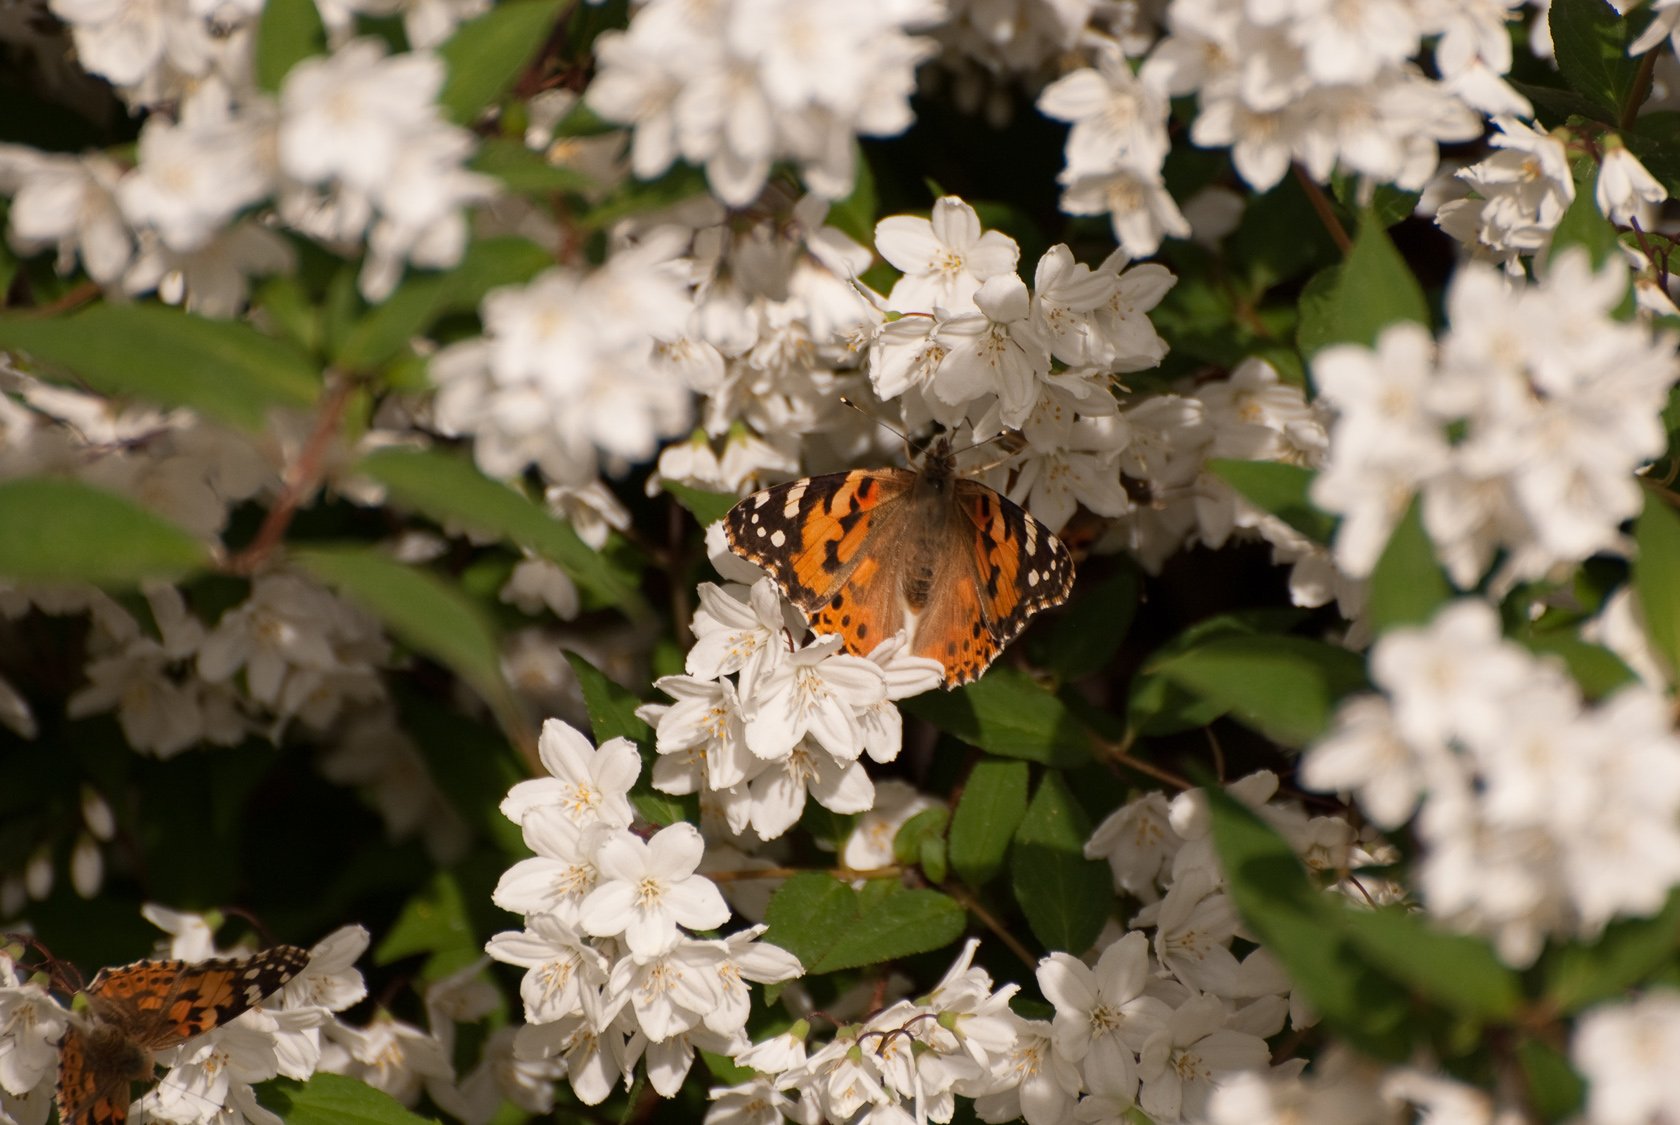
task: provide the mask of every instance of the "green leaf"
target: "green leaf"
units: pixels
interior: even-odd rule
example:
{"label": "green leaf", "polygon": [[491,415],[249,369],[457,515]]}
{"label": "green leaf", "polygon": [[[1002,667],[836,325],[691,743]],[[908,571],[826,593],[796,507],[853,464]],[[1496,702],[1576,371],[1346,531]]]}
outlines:
{"label": "green leaf", "polygon": [[1362,658],[1346,649],[1306,638],[1290,636],[1232,636],[1213,640],[1172,659],[1160,671],[1181,687],[1228,710],[1232,716],[1284,746],[1302,747],[1327,730],[1336,703],[1343,695],[1366,686]]}
{"label": "green leaf", "polygon": [[1404,515],[1393,531],[1371,574],[1367,604],[1367,612],[1373,633],[1378,634],[1394,626],[1425,624],[1435,611],[1452,596],[1452,587],[1436,560],[1434,546],[1423,525],[1420,498],[1414,497]]}
{"label": "green leaf", "polygon": [[420,974],[425,980],[434,981],[466,967],[482,954],[482,945],[473,932],[458,883],[448,871],[440,871],[427,886],[411,896],[375,951],[374,964],[382,966],[421,953],[431,954]]}
{"label": "green leaf", "polygon": [[1179,687],[1161,671],[1175,657],[1217,636],[1280,632],[1291,627],[1302,617],[1299,610],[1259,609],[1208,618],[1191,626],[1150,655],[1132,679],[1127,706],[1127,727],[1136,735],[1157,736],[1205,726],[1225,713],[1225,707]]}
{"label": "green leaf", "polygon": [[391,1096],[356,1078],[322,1071],[315,1073],[305,1085],[279,1078],[259,1086],[261,1103],[276,1113],[289,1125],[438,1125],[433,1119],[422,1117],[405,1108]]}
{"label": "green leaf", "polygon": [[462,592],[430,572],[403,565],[372,548],[346,546],[294,549],[290,556],[298,566],[373,612],[400,640],[445,665],[478,691],[511,732],[524,726],[501,672],[499,647],[494,630],[480,608]]}
{"label": "green leaf", "polygon": [[949,896],[927,888],[892,892],[871,909],[867,910],[843,932],[811,970],[816,973],[825,973],[888,961],[942,948],[959,938],[967,925],[967,911]]}
{"label": "green leaf", "polygon": [[1628,58],[1626,51],[1629,40],[1627,24],[1605,0],[1554,0],[1548,16],[1556,64],[1575,89],[1619,118],[1632,95],[1638,68],[1638,62]]}
{"label": "green leaf", "polygon": [[1280,462],[1213,459],[1207,462],[1207,468],[1228,483],[1253,504],[1278,517],[1311,540],[1322,545],[1329,543],[1336,527],[1337,519],[1315,507],[1308,496],[1316,472],[1302,467]]}
{"label": "green leaf", "polygon": [[475,312],[484,296],[495,287],[524,283],[554,263],[550,255],[525,238],[505,237],[474,241],[457,267],[445,273],[412,272],[390,297],[353,324],[342,335],[333,355],[338,366],[352,370],[372,370],[396,356],[414,337],[425,334],[438,319],[453,312]]}
{"label": "green leaf", "polygon": [[873,243],[878,201],[873,173],[864,151],[853,141],[856,172],[853,190],[848,197],[831,204],[824,223],[836,228],[865,247],[871,247]]}
{"label": "green leaf", "polygon": [[1001,871],[1010,842],[1028,806],[1029,769],[1025,762],[982,758],[971,770],[951,820],[948,841],[949,862],[965,883],[977,888],[986,884]]}
{"label": "green leaf", "polygon": [[505,0],[483,15],[464,24],[437,50],[449,66],[449,75],[437,103],[459,124],[471,124],[482,110],[512,86],[531,59],[546,43],[563,0]]}
{"label": "green leaf", "polygon": [[1338,922],[1338,909],[1312,883],[1304,866],[1286,841],[1251,810],[1215,785],[1204,788],[1209,801],[1213,839],[1227,878],[1228,892],[1255,937],[1279,960],[1302,995],[1338,1030],[1375,1057],[1393,1059],[1404,1057],[1410,1046],[1396,1028],[1404,1019],[1409,1005],[1406,993],[1372,969],[1358,954]]}
{"label": "green leaf", "polygon": [[768,928],[763,938],[797,955],[808,971],[812,971],[838,939],[841,931],[855,920],[858,910],[857,896],[850,886],[822,872],[806,872],[790,878],[772,894],[764,917]]}
{"label": "green leaf", "polygon": [[731,494],[712,492],[691,487],[672,481],[663,481],[661,487],[677,499],[680,504],[691,513],[702,527],[708,527],[720,519],[737,503],[739,498]]}
{"label": "green leaf", "polygon": [[1090,834],[1090,822],[1059,771],[1047,771],[1015,834],[1011,866],[1013,891],[1033,933],[1047,948],[1079,955],[1086,951],[1099,934],[1114,903],[1112,880],[1107,864],[1083,857],[1083,844]]}
{"label": "green leaf", "polygon": [[1575,197],[1559,221],[1546,253],[1546,262],[1553,262],[1568,247],[1578,245],[1586,248],[1595,269],[1601,267],[1609,256],[1616,252],[1618,235],[1615,227],[1599,209],[1596,201],[1594,185],[1590,176],[1586,179],[1577,181]]}
{"label": "green leaf", "polygon": [[278,91],[286,75],[296,63],[307,57],[324,52],[326,48],[325,31],[314,0],[266,0],[257,29],[255,48],[255,68],[259,88],[271,93]]}
{"label": "green leaf", "polygon": [[1634,533],[1638,553],[1632,568],[1633,584],[1637,593],[1651,643],[1665,659],[1669,669],[1680,669],[1680,579],[1680,517],[1655,489],[1646,489],[1643,512],[1635,524]]}
{"label": "green leaf", "polygon": [[67,369],[101,394],[134,396],[165,407],[191,407],[215,419],[252,431],[262,429],[272,408],[306,409],[314,404],[322,386],[318,369],[294,349],[239,322],[215,321],[159,305],[99,305],[69,316],[49,318],[0,317],[0,347],[22,350],[40,361]]}
{"label": "green leaf", "polygon": [[578,653],[567,650],[564,654],[575,674],[589,714],[593,733],[598,744],[617,737],[624,737],[644,747],[652,747],[653,729],[634,712],[642,703],[635,695],[610,679]]}
{"label": "green leaf", "polygon": [[1587,642],[1570,633],[1560,632],[1534,633],[1520,638],[1525,645],[1537,653],[1549,653],[1561,658],[1587,698],[1595,700],[1604,698],[1622,686],[1635,680],[1637,676],[1616,654],[1601,646]]}
{"label": "green leaf", "polygon": [[1527,1082],[1528,1099],[1532,1108],[1542,1121],[1555,1122],[1574,1117],[1583,1106],[1585,1099],[1585,1083],[1572,1069],[1563,1054],[1556,1048],[1537,1038],[1526,1036],[1517,1043],[1516,1054]]}
{"label": "green leaf", "polygon": [[578,225],[584,230],[600,230],[627,217],[664,209],[708,192],[707,182],[702,170],[686,164],[677,164],[656,180],[642,181],[629,176],[593,207],[578,218]]}
{"label": "green leaf", "polygon": [[1610,924],[1591,947],[1575,944],[1550,947],[1541,963],[1547,1001],[1559,1014],[1567,1014],[1620,995],[1666,965],[1673,964],[1680,941],[1680,890],[1673,890],[1661,912],[1653,918],[1620,920]]}
{"label": "green leaf", "polygon": [[1299,317],[1296,335],[1296,343],[1302,357],[1308,358],[1324,347],[1337,341],[1335,330],[1342,265],[1338,263],[1322,270],[1312,276],[1303,288],[1298,301]]}
{"label": "green leaf", "polygon": [[1383,327],[1402,320],[1429,326],[1428,305],[1420,284],[1379,223],[1368,216],[1361,224],[1337,279],[1334,297],[1323,323],[1314,329],[1324,344],[1346,342],[1373,347]]}
{"label": "green leaf", "polygon": [[206,546],[187,532],[121,497],[73,480],[47,477],[26,477],[0,483],[0,541],[0,576],[17,581],[50,583],[81,581],[113,585],[132,584],[146,578],[174,578],[209,565]]}
{"label": "green leaf", "polygon": [[1550,111],[1560,119],[1565,119],[1571,116],[1581,116],[1615,128],[1618,123],[1617,115],[1572,90],[1507,79],[1510,85],[1534,104]]}
{"label": "green leaf", "polygon": [[1112,661],[1130,627],[1138,603],[1138,582],[1136,572],[1128,566],[1086,593],[1074,607],[1059,619],[1050,640],[1050,666],[1064,680],[1077,680],[1101,671]]}
{"label": "green leaf", "polygon": [[472,169],[495,177],[509,190],[518,193],[545,196],[558,192],[582,192],[593,186],[594,180],[574,168],[551,164],[540,154],[529,149],[521,141],[503,137],[492,137],[481,142],[479,151],[469,164]]}
{"label": "green leaf", "polygon": [[1356,948],[1373,964],[1443,1008],[1480,1021],[1505,1021],[1514,1016],[1524,1001],[1520,979],[1502,963],[1483,939],[1431,929],[1416,915],[1392,908],[1373,911],[1341,910],[1341,923]]}
{"label": "green leaf", "polygon": [[995,666],[981,679],[946,693],[933,691],[899,702],[900,708],[973,745],[996,754],[1062,767],[1077,766],[1090,759],[1090,744],[1084,730],[1062,702],[1024,672],[1008,666]]}
{"label": "green leaf", "polygon": [[908,818],[895,834],[893,844],[894,860],[903,866],[912,866],[919,862],[924,838],[943,836],[951,818],[950,810],[940,805],[924,810]]}
{"label": "green leaf", "polygon": [[609,566],[604,558],[582,541],[568,523],[556,519],[522,493],[484,476],[466,459],[440,451],[390,448],[374,452],[359,463],[358,470],[385,484],[394,499],[441,522],[448,521],[509,539],[557,563],[575,581],[609,604],[621,606],[636,616],[647,616],[651,613],[639,592],[629,587]]}

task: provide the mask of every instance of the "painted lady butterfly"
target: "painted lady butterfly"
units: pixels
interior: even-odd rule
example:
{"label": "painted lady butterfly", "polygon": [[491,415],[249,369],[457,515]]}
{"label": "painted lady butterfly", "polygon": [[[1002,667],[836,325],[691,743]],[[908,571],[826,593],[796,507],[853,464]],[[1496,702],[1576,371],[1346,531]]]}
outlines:
{"label": "painted lady butterfly", "polygon": [[57,1097],[60,1125],[124,1125],[131,1105],[131,1083],[151,1078],[154,1052],[174,1046],[233,1019],[279,989],[309,964],[307,950],[282,944],[247,957],[188,962],[173,960],[146,960],[100,971],[84,991],[88,1013],[75,1019],[60,1041],[60,1070]]}
{"label": "painted lady butterfly", "polygon": [[736,504],[724,518],[730,550],[767,570],[819,634],[840,634],[847,652],[866,656],[879,641],[909,627],[909,652],[937,660],[945,667],[947,689],[977,679],[1039,610],[1065,602],[1075,577],[1071,556],[1056,536],[1018,506],[981,483],[957,476],[948,438],[941,438],[927,454],[920,472],[896,468],[851,471],[808,478],[759,491]]}

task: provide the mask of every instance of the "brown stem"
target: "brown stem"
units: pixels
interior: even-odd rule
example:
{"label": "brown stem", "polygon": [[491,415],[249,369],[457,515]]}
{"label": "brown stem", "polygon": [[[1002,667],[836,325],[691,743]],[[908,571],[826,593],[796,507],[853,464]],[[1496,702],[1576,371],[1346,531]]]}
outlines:
{"label": "brown stem", "polygon": [[1132,740],[1130,734],[1124,743],[1117,744],[1105,741],[1091,734],[1091,739],[1101,753],[1114,763],[1151,777],[1184,791],[1199,788],[1194,783],[1169,771],[1132,756],[1127,752]]}
{"label": "brown stem", "polygon": [[1329,200],[1320,187],[1299,164],[1293,164],[1292,169],[1297,180],[1307,195],[1315,211],[1340,251],[1345,255],[1349,252],[1352,246],[1351,240],[1336,216]]}
{"label": "brown stem", "polygon": [[704,877],[716,882],[749,881],[764,879],[784,879],[811,872],[823,873],[844,881],[860,878],[867,879],[896,878],[903,874],[902,869],[895,865],[875,869],[857,870],[841,867],[829,869],[813,868],[783,867],[706,872],[700,872]]}
{"label": "brown stem", "polygon": [[347,377],[332,379],[329,374],[331,385],[321,406],[315,427],[298,458],[287,473],[282,494],[268,512],[256,536],[245,549],[228,561],[225,569],[234,574],[251,575],[280,542],[300,503],[314,488],[322,459],[335,432],[355,383]]}
{"label": "brown stem", "polygon": [[52,302],[32,309],[22,310],[18,315],[28,317],[48,317],[74,308],[98,296],[102,291],[101,286],[96,282],[89,280],[71,289]]}
{"label": "brown stem", "polygon": [[1649,97],[1656,61],[1660,50],[1650,49],[1643,56],[1631,90],[1628,104],[1624,109],[1618,123],[1619,130],[1625,132],[1632,129],[1637,117],[1638,111]]}
{"label": "brown stem", "polygon": [[1031,968],[1038,963],[1038,959],[989,912],[981,906],[975,897],[964,885],[953,880],[946,883],[942,889],[977,918],[1019,958],[1024,966]]}

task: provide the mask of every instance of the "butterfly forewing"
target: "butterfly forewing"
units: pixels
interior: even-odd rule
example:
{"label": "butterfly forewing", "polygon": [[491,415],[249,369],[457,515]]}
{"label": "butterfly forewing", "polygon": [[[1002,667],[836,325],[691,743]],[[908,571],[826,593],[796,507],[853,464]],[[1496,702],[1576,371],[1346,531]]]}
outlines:
{"label": "butterfly forewing", "polygon": [[810,618],[827,606],[866,557],[865,541],[877,542],[889,531],[882,524],[894,522],[896,504],[908,491],[915,475],[904,470],[860,470],[820,476],[776,486],[751,495],[732,508],[724,519],[731,550],[768,571],[789,598]]}

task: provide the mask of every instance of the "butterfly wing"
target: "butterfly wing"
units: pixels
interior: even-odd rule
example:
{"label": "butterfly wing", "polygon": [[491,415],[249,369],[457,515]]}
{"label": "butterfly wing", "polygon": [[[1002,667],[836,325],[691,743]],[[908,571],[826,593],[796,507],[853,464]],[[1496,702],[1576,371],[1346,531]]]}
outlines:
{"label": "butterfly wing", "polygon": [[279,945],[247,957],[214,959],[194,963],[150,960],[99,972],[86,991],[89,1008],[103,1021],[124,1029],[136,1044],[147,1050],[161,1050],[230,1021],[274,992],[308,966],[309,952],[295,946]]}
{"label": "butterfly wing", "polygon": [[945,559],[931,597],[916,624],[911,654],[940,660],[947,669],[947,688],[976,680],[1039,610],[1065,602],[1074,581],[1072,556],[1054,534],[1018,506],[990,488],[972,480],[954,480],[953,502],[968,519],[951,520],[953,541],[943,553]]}
{"label": "butterfly wing", "polygon": [[898,592],[903,520],[908,518],[909,506],[902,502],[916,478],[913,473],[898,468],[829,474],[773,487],[749,496],[730,510],[724,522],[732,551],[769,571],[787,597],[803,611],[815,633],[840,633],[849,652],[864,656],[882,639],[904,627],[903,607]]}
{"label": "butterfly wing", "polygon": [[60,1125],[125,1125],[130,1103],[130,1075],[98,1068],[92,1060],[89,1041],[80,1027],[73,1024],[67,1028],[59,1045],[59,1076],[57,1088],[57,1105]]}

